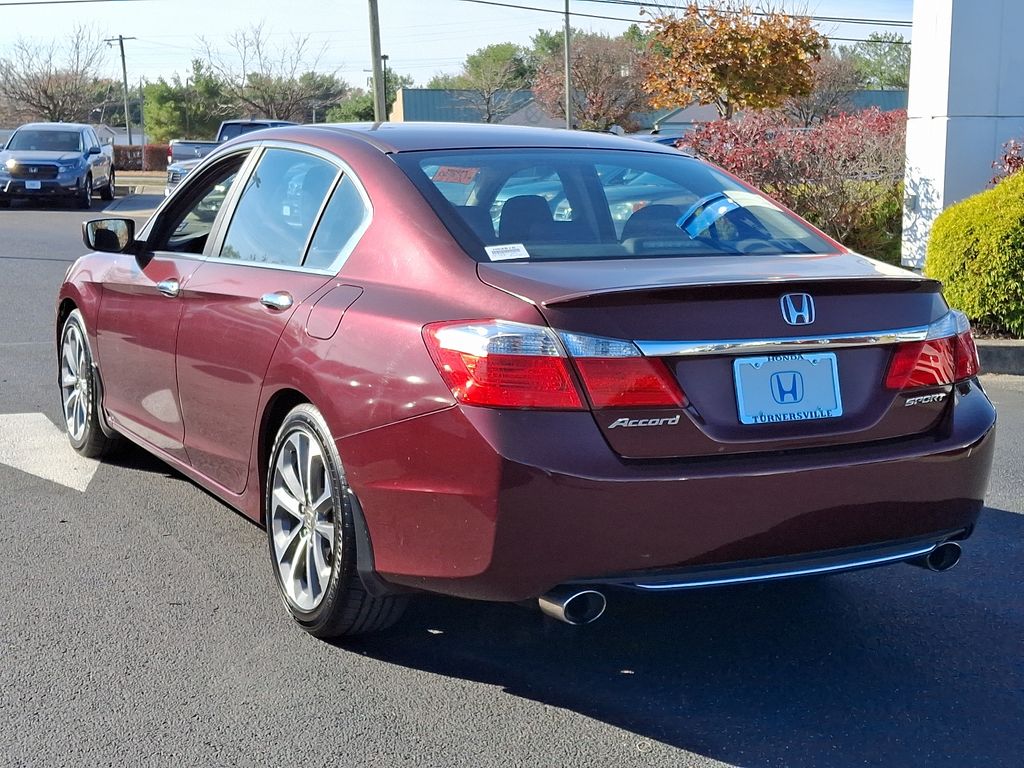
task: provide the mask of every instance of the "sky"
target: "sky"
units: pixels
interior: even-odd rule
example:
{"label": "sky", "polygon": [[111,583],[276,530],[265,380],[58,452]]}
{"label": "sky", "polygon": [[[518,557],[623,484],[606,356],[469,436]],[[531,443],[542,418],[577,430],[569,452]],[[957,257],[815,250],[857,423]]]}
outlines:
{"label": "sky", "polygon": [[[335,72],[353,86],[365,87],[369,77],[370,53],[367,0],[170,0],[145,0],[74,5],[4,6],[0,0],[0,57],[6,55],[11,43],[20,38],[48,44],[54,39],[64,38],[78,25],[90,26],[107,38],[120,34],[137,39],[125,42],[129,82],[187,72],[191,58],[202,55],[201,35],[225,56],[229,51],[226,41],[235,30],[263,22],[274,44],[286,45],[296,37],[309,37],[310,48],[323,51],[317,70]],[[467,54],[489,44],[509,41],[526,45],[539,28],[559,29],[563,20],[559,14],[482,5],[461,0],[379,0],[382,52],[389,56],[389,68],[412,77],[422,86],[435,72],[456,73]],[[787,0],[782,6],[823,16],[910,21],[913,0]],[[625,21],[577,17],[572,21],[575,28],[616,35],[635,21],[642,22],[639,8],[621,0],[570,0],[571,11],[621,18]],[[909,39],[910,28],[873,25],[822,23],[817,26],[823,34],[860,39],[875,31],[898,31]],[[562,0],[501,0],[510,3],[560,11],[564,6]],[[103,74],[120,78],[120,62],[116,45],[109,48]]]}

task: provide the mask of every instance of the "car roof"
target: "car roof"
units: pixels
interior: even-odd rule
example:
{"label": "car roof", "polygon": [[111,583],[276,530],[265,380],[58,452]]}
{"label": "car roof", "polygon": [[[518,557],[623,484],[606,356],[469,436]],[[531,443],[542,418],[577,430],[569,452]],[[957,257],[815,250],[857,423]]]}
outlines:
{"label": "car roof", "polygon": [[39,130],[81,130],[91,127],[85,124],[73,123],[47,123],[30,123],[21,125],[16,130],[28,129]]}
{"label": "car roof", "polygon": [[614,149],[674,153],[673,150],[654,144],[641,145],[634,140],[609,134],[572,130],[475,123],[389,122],[385,123],[352,123],[315,125],[316,129],[330,131],[360,139],[386,153],[429,150],[501,148],[569,148]]}

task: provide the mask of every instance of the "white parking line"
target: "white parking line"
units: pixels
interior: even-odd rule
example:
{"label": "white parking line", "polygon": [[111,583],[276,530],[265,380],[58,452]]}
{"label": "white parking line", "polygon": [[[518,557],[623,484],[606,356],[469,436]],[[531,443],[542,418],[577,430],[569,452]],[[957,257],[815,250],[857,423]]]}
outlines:
{"label": "white parking line", "polygon": [[16,469],[81,492],[86,490],[98,466],[98,462],[81,456],[71,448],[66,435],[41,413],[0,414],[0,462]]}

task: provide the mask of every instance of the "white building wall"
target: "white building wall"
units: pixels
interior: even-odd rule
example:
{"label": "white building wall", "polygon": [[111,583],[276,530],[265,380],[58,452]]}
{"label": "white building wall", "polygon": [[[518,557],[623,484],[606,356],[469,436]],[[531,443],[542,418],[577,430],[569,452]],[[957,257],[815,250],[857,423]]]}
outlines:
{"label": "white building wall", "polygon": [[985,189],[994,172],[990,164],[1000,156],[1006,140],[1024,135],[1024,0],[915,0],[913,15],[913,37],[907,134],[907,157],[902,258],[904,265],[922,267],[933,219],[947,206]]}

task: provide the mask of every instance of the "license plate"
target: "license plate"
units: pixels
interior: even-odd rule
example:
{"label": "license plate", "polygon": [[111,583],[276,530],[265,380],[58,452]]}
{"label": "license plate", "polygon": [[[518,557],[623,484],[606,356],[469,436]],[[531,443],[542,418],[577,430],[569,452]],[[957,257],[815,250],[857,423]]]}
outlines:
{"label": "license plate", "polygon": [[783,354],[736,359],[733,364],[735,388],[740,422],[744,424],[761,424],[838,418],[843,412],[835,353],[818,353],[813,354]]}
{"label": "license plate", "polygon": [[29,180],[25,182],[25,186],[26,190],[41,190],[41,182],[37,180]]}

